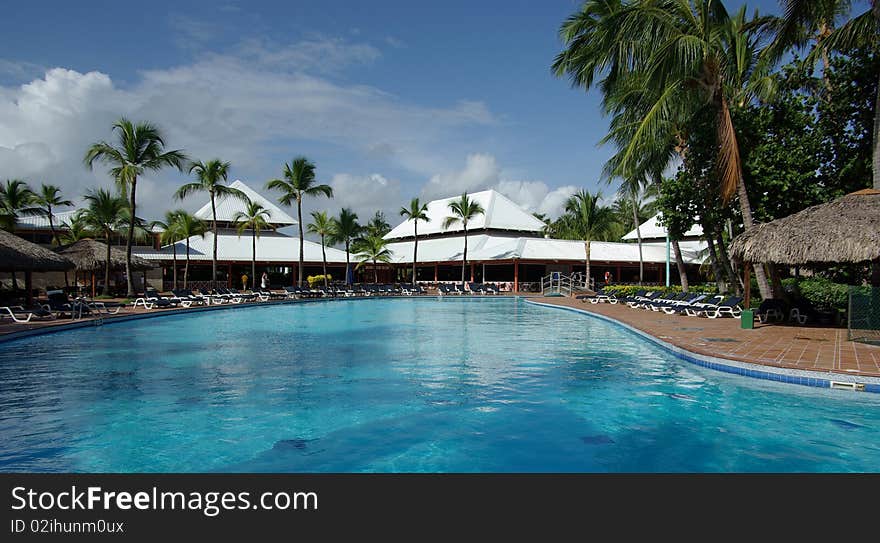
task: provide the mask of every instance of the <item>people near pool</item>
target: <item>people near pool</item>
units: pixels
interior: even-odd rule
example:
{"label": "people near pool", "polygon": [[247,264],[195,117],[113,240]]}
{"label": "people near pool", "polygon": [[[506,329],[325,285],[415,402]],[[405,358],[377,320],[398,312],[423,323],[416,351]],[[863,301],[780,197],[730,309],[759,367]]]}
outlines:
{"label": "people near pool", "polygon": [[248,277],[246,273],[245,273],[241,276],[242,290],[247,290],[247,285]]}
{"label": "people near pool", "polygon": [[267,273],[264,271],[261,278],[261,289],[266,290],[269,286],[269,281]]}

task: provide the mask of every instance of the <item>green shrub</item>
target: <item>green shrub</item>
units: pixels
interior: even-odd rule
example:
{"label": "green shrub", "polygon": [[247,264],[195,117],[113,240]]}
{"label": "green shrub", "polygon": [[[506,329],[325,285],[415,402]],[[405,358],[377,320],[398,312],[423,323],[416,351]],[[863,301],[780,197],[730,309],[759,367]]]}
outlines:
{"label": "green shrub", "polygon": [[[613,294],[617,297],[624,297],[633,295],[640,290],[649,291],[655,291],[680,293],[681,289],[680,285],[674,285],[669,287],[661,286],[616,285],[605,287],[605,291]],[[693,285],[689,286],[689,292],[696,293],[704,293],[713,294],[717,292],[717,286],[713,284],[703,284],[699,285]]]}
{"label": "green shrub", "polygon": [[[320,274],[315,276],[307,276],[307,280],[310,287],[314,287],[317,284],[323,284],[324,280],[324,275]],[[332,275],[328,273],[326,277],[329,284],[332,280]]]}
{"label": "green shrub", "polygon": [[845,284],[835,283],[823,277],[815,277],[798,279],[794,278],[784,279],[782,283],[786,291],[790,292],[796,297],[803,298],[815,306],[840,309],[846,309],[848,305],[848,298],[849,286]]}

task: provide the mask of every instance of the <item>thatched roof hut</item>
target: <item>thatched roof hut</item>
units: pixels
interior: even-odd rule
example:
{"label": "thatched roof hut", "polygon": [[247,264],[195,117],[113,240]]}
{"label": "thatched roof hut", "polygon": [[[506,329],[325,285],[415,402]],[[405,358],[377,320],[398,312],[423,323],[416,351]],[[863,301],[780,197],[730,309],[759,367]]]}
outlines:
{"label": "thatched roof hut", "polygon": [[847,195],[825,204],[816,205],[784,218],[758,225],[735,238],[730,248],[731,255],[748,262],[767,262],[791,265],[805,265],[817,263],[854,263],[880,260],[880,190],[865,189]]}
{"label": "thatched roof hut", "polygon": [[[91,239],[83,239],[72,244],[58,248],[58,253],[73,262],[77,270],[84,271],[96,271],[104,269],[107,257],[107,244]],[[126,257],[125,251],[115,246],[111,246],[110,257],[110,264],[112,269],[124,269]],[[132,255],[131,267],[133,271],[141,271],[154,268],[154,264],[148,260]]]}
{"label": "thatched roof hut", "polygon": [[0,230],[0,271],[62,271],[74,268],[73,263],[65,257],[61,256],[50,250],[5,231]]}

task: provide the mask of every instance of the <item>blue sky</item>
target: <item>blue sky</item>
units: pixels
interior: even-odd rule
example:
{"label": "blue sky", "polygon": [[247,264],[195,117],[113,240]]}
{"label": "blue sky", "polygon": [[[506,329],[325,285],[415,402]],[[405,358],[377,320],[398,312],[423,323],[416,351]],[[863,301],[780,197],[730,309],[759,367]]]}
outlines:
{"label": "blue sky", "polygon": [[[60,184],[74,197],[91,186],[110,185],[102,167],[88,173],[79,162],[89,142],[110,137],[109,126],[120,115],[152,120],[166,131],[168,142],[202,160],[216,156],[232,161],[232,174],[258,189],[295,155],[304,154],[317,163],[319,178],[335,186],[337,197],[316,207],[335,209],[351,205],[363,216],[379,208],[391,213],[412,196],[431,198],[493,187],[530,209],[555,214],[564,198],[576,188],[598,189],[600,171],[611,149],[596,147],[608,124],[599,112],[597,93],[587,94],[550,75],[549,66],[561,46],[556,33],[561,22],[580,5],[575,0],[483,2],[324,2],[150,2],[148,10],[129,2],[101,3],[99,8],[72,2],[18,4],[0,22],[4,45],[0,57],[0,178],[22,177],[35,184],[45,181]],[[144,216],[154,217],[172,205],[171,194],[186,175],[167,171],[146,176],[142,187]],[[776,1],[762,0],[748,5],[776,12]],[[183,206],[194,209],[203,203],[196,198]],[[729,10],[741,3],[728,1]]]}

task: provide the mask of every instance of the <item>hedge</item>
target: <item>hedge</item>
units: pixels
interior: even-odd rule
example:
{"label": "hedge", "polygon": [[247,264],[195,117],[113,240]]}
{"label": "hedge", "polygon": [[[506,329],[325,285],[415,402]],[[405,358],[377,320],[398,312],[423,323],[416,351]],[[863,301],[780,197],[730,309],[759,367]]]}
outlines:
{"label": "hedge", "polygon": [[815,306],[840,309],[847,309],[849,288],[847,284],[836,283],[819,276],[806,279],[789,278],[782,281],[783,286],[787,292],[791,293],[796,297],[803,298]]}
{"label": "hedge", "polygon": [[[631,296],[640,291],[654,292],[652,291],[679,293],[682,291],[680,285],[676,285],[668,287],[662,286],[617,285],[611,285],[603,288],[606,293],[614,294],[617,297],[622,297]],[[701,293],[713,294],[717,293],[717,285],[711,284],[702,284],[698,285],[690,285],[689,292],[703,294]]]}

